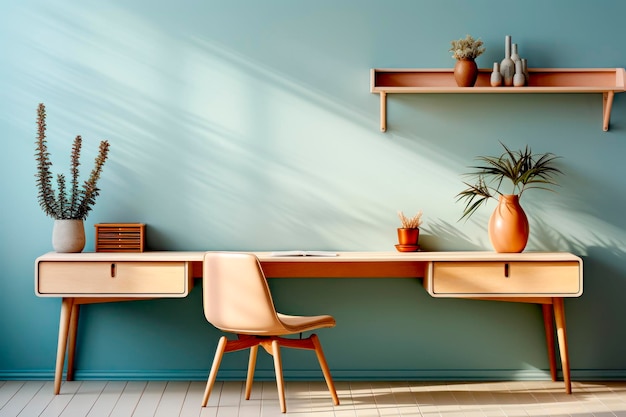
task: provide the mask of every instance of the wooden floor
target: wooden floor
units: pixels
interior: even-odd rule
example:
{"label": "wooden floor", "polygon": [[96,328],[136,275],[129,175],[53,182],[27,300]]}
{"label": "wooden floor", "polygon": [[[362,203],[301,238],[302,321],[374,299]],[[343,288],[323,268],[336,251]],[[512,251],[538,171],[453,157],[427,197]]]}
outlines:
{"label": "wooden floor", "polygon": [[[425,416],[573,416],[626,416],[626,382],[574,382],[572,395],[565,395],[562,382],[535,381],[458,383],[430,382],[338,382],[336,384],[341,406],[333,406],[324,382],[286,382],[287,415],[314,417]],[[64,382],[59,396],[53,396],[52,381],[0,381],[0,417],[62,416],[66,417],[97,416],[143,416],[184,417],[188,416],[251,417],[285,415],[280,413],[275,384],[271,382],[256,382],[249,401],[243,399],[243,382],[217,382],[207,408],[199,407],[205,382],[169,381],[83,381]]]}

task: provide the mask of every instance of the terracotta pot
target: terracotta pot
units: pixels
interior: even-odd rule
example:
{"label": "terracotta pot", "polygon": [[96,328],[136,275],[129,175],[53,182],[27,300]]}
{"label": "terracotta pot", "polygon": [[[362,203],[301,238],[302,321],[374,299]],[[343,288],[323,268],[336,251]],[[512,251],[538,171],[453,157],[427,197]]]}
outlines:
{"label": "terracotta pot", "polygon": [[529,225],[527,217],[519,202],[519,197],[516,195],[500,195],[499,202],[489,221],[488,230],[490,240],[496,252],[503,253],[518,253],[523,251],[527,243],[529,235]]}
{"label": "terracotta pot", "polygon": [[397,228],[398,237],[398,241],[400,245],[417,245],[419,237],[419,228]]}
{"label": "terracotta pot", "polygon": [[461,59],[456,62],[454,69],[454,75],[456,82],[459,87],[473,87],[475,84],[479,73],[478,68],[476,62],[472,59]]}

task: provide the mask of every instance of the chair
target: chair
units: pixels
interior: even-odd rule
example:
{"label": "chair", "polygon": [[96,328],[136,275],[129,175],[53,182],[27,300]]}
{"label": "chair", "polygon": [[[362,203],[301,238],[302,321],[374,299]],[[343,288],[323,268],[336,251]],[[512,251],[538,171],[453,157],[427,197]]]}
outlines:
{"label": "chair", "polygon": [[313,334],[306,338],[286,338],[281,336],[296,334],[320,328],[335,327],[335,319],[330,315],[308,316],[296,316],[286,315],[276,312],[269,288],[258,259],[254,254],[208,252],[204,255],[203,270],[203,306],[206,319],[215,327],[225,332],[237,334],[237,340],[230,340],[225,336],[220,337],[208,379],[202,403],[203,408],[207,404],[224,353],[242,350],[250,348],[250,352],[246,383],[245,398],[250,398],[258,348],[262,347],[273,357],[281,410],[285,414],[286,408],[280,347],[314,350],[316,354],[334,404],[339,406],[339,401],[334,384],[317,335]]}

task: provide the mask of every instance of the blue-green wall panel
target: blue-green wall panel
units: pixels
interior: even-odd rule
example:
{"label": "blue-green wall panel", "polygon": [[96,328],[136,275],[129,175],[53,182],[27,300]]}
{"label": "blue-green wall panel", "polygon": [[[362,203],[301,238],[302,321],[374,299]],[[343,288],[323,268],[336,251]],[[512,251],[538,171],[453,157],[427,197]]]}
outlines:
{"label": "blue-green wall panel", "polygon": [[[601,95],[393,95],[388,98],[388,133],[379,132],[379,97],[368,92],[370,67],[451,68],[450,41],[471,34],[484,40],[488,51],[477,62],[485,68],[502,59],[505,35],[511,35],[532,67],[625,67],[623,18],[626,3],[616,0],[529,0],[524,2],[481,0],[385,1],[366,0],[183,2],[102,0],[85,2],[28,0],[0,4],[0,185],[3,195],[0,214],[0,377],[51,377],[54,363],[60,301],[33,295],[33,260],[50,249],[52,222],[37,206],[35,179],[36,104],[47,104],[48,138],[54,172],[67,172],[72,139],[80,133],[84,140],[82,175],[88,175],[100,139],[109,139],[112,149],[100,182],[101,194],[86,223],[87,251],[93,250],[93,224],[101,222],[147,222],[148,248],[162,250],[277,250],[282,249],[393,250],[398,211],[424,211],[421,245],[427,250],[491,250],[485,228],[493,203],[467,222],[457,222],[463,210],[454,197],[463,187],[462,176],[476,155],[500,153],[500,143],[561,155],[560,168],[566,173],[556,193],[528,192],[522,201],[532,224],[528,250],[563,250],[584,256],[585,295],[566,301],[571,363],[574,377],[624,377],[626,369],[623,295],[626,291],[624,152],[626,148],[626,98],[616,95],[609,132],[603,132]],[[540,308],[531,305],[430,298],[416,279],[377,280],[357,278],[342,280],[272,280],[277,305],[287,313],[333,313],[339,325],[319,332],[331,367],[341,378],[422,378],[547,377],[547,359]],[[186,299],[142,301],[82,307],[77,365],[79,377],[205,377],[219,333],[203,320],[199,287]],[[320,376],[314,359],[305,352],[284,352],[287,377]],[[240,378],[246,365],[245,353],[225,358],[221,378]],[[259,357],[260,374],[271,377],[271,360]]]}

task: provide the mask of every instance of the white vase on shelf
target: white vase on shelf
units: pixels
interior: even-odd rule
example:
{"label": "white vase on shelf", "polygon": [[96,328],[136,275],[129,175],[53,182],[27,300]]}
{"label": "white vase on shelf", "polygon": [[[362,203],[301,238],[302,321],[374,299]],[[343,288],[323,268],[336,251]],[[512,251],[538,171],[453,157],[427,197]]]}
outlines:
{"label": "white vase on shelf", "polygon": [[514,62],[511,58],[511,36],[506,34],[505,39],[505,58],[501,61],[500,66],[500,72],[502,76],[503,80],[503,84],[506,86],[513,86],[513,79],[515,71],[515,66]]}
{"label": "white vase on shelf", "polygon": [[499,64],[500,63],[494,62],[493,66],[493,70],[491,74],[490,81],[490,85],[493,87],[497,87],[502,85],[502,76],[500,72],[500,68]]}
{"label": "white vase on shelf", "polygon": [[525,85],[525,80],[526,80],[523,72],[522,65],[521,61],[517,61],[515,64],[516,71],[513,80],[513,85],[516,87],[521,87]]}
{"label": "white vase on shelf", "polygon": [[513,62],[516,62],[521,60],[520,56],[518,52],[518,45],[517,43],[513,43],[512,45],[511,56],[511,60],[513,60]]}

